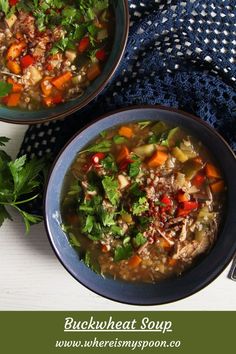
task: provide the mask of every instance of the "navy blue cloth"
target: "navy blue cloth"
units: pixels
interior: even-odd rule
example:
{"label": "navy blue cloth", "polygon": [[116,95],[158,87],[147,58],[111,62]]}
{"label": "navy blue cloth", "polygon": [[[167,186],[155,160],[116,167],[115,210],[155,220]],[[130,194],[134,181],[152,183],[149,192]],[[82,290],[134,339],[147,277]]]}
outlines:
{"label": "navy blue cloth", "polygon": [[236,67],[235,63],[236,53],[236,0],[141,0],[129,0],[131,21],[129,39],[125,54],[119,68],[103,92],[85,108],[63,120],[30,127],[26,134],[20,151],[20,155],[27,153],[29,157],[42,157],[48,152],[53,159],[72,135],[90,121],[102,114],[121,107],[125,107],[136,104],[159,104],[182,109],[198,116],[213,126],[228,142],[236,152]]}

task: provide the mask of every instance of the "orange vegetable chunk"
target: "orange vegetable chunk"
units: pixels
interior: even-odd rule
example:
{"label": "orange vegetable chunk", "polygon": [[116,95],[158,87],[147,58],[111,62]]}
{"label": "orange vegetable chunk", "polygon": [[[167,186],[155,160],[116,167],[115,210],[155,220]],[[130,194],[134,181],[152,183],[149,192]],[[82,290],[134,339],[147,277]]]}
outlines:
{"label": "orange vegetable chunk", "polygon": [[129,267],[134,268],[138,266],[142,261],[142,259],[137,255],[135,255],[131,257],[128,262]]}
{"label": "orange vegetable chunk", "polygon": [[221,176],[220,172],[213,164],[209,163],[207,163],[206,166],[206,173],[207,177],[212,178],[221,178]]}
{"label": "orange vegetable chunk", "polygon": [[21,68],[20,64],[15,61],[11,60],[8,60],[7,63],[7,67],[10,71],[11,72],[17,75],[19,75],[21,72]]}
{"label": "orange vegetable chunk", "polygon": [[6,55],[6,59],[9,60],[13,60],[19,57],[24,49],[26,48],[26,43],[23,41],[22,41],[18,43],[13,43],[9,48]]}
{"label": "orange vegetable chunk", "polygon": [[18,105],[20,100],[21,94],[19,93],[10,93],[6,98],[6,105],[9,107],[14,107]]}
{"label": "orange vegetable chunk", "polygon": [[221,193],[224,189],[225,185],[223,180],[221,180],[216,182],[215,182],[210,185],[211,191],[214,193]]}
{"label": "orange vegetable chunk", "polygon": [[87,73],[87,77],[89,81],[92,81],[96,79],[101,73],[101,69],[99,63],[97,63],[93,64],[88,70]]}
{"label": "orange vegetable chunk", "polygon": [[157,150],[148,161],[147,164],[148,167],[150,168],[154,168],[160,166],[164,164],[168,158],[168,154],[166,152],[160,151]]}
{"label": "orange vegetable chunk", "polygon": [[59,90],[63,90],[66,83],[68,83],[72,78],[72,73],[68,71],[59,76],[51,80],[52,84]]}
{"label": "orange vegetable chunk", "polygon": [[129,127],[125,126],[122,126],[119,130],[119,135],[125,137],[129,139],[130,138],[132,138],[133,134],[133,130]]}
{"label": "orange vegetable chunk", "polygon": [[117,162],[119,163],[124,160],[126,160],[129,156],[130,153],[128,148],[126,146],[122,146],[117,157]]}

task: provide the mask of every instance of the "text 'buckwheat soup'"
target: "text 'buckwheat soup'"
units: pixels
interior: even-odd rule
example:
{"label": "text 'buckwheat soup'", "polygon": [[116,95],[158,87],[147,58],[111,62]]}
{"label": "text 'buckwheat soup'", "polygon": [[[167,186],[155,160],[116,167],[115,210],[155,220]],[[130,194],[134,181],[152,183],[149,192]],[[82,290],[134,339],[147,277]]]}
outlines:
{"label": "text 'buckwheat soup'", "polygon": [[62,227],[72,246],[77,249],[80,259],[94,271],[105,276],[129,281],[156,282],[171,276],[178,276],[195,263],[196,259],[209,251],[216,239],[218,230],[222,217],[222,209],[226,196],[224,180],[216,163],[209,152],[199,140],[181,128],[168,125],[161,121],[155,123],[146,121],[126,125],[102,132],[98,138],[78,154],[65,179],[61,205],[63,222]]}
{"label": "text 'buckwheat soup'", "polygon": [[115,21],[114,14],[109,0],[79,0],[75,1],[55,0],[46,1],[38,0],[30,1],[12,0],[0,1],[0,102],[3,106],[19,108],[29,110],[35,110],[45,107],[52,107],[62,103],[82,96],[87,87],[101,74],[112,47]]}

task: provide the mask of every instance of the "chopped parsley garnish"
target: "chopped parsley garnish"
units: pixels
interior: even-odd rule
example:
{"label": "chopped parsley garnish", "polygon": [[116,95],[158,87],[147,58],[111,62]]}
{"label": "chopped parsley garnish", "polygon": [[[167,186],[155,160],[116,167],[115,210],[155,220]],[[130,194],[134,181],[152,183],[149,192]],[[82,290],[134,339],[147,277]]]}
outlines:
{"label": "chopped parsley garnish", "polygon": [[96,152],[94,153],[101,152],[109,152],[111,147],[112,142],[108,140],[104,140],[106,141],[99,142],[98,144],[93,144],[95,145],[90,146],[86,149],[80,152],[80,154],[87,152]]}
{"label": "chopped parsley garnish", "polygon": [[8,84],[10,83],[0,81],[0,97],[4,97],[5,96],[9,93],[11,92],[12,88],[12,84]]}
{"label": "chopped parsley garnish", "polygon": [[120,194],[118,190],[119,186],[118,181],[111,177],[107,176],[105,176],[102,181],[102,184],[107,197],[112,204],[113,205],[117,205],[119,201],[120,197]]}
{"label": "chopped parsley garnish", "polygon": [[132,155],[132,161],[134,162],[130,163],[129,170],[129,176],[131,177],[135,177],[139,174],[141,165],[141,161],[139,157],[135,155]]}
{"label": "chopped parsley garnish", "polygon": [[[25,224],[26,232],[29,232],[30,225],[37,223],[43,219],[36,215],[26,212],[22,207],[26,203],[31,201],[37,198],[39,194],[39,187],[43,181],[43,177],[41,174],[46,167],[46,160],[38,159],[33,159],[28,162],[25,155],[15,160],[11,160],[10,156],[4,151],[0,149],[0,227],[6,219],[12,220],[10,213],[8,208],[14,208],[22,217]],[[4,137],[0,137],[0,146],[4,146],[9,139]]]}
{"label": "chopped parsley garnish", "polygon": [[124,137],[119,135],[115,135],[113,138],[114,143],[118,145],[120,144],[124,144],[125,143],[127,139]]}
{"label": "chopped parsley garnish", "polygon": [[113,156],[111,155],[106,156],[102,161],[101,159],[101,163],[105,170],[112,172],[117,172],[118,170],[116,162]]}
{"label": "chopped parsley garnish", "polygon": [[134,215],[140,215],[147,211],[149,209],[149,205],[146,197],[140,197],[138,201],[133,204],[132,210]]}
{"label": "chopped parsley garnish", "polygon": [[143,236],[143,234],[142,233],[138,233],[134,239],[133,237],[133,241],[136,247],[137,247],[141,246],[147,242],[147,238]]}
{"label": "chopped parsley garnish", "polygon": [[124,246],[120,246],[116,247],[114,254],[114,261],[117,262],[121,261],[122,260],[130,258],[132,254],[133,250],[132,246],[129,244],[128,244]]}

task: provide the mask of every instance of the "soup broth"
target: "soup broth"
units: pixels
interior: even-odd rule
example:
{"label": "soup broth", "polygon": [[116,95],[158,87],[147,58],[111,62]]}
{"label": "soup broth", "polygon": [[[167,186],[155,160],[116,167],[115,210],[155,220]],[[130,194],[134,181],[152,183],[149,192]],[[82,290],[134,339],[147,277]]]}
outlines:
{"label": "soup broth", "polygon": [[82,260],[95,271],[103,275],[128,281],[155,282],[181,273],[193,265],[200,255],[207,253],[215,242],[222,217],[222,209],[225,198],[225,184],[218,166],[209,152],[198,139],[179,127],[172,127],[161,121],[155,123],[148,121],[125,125],[102,133],[96,140],[79,153],[66,176],[61,206],[63,222],[62,226],[72,246],[76,248]]}

